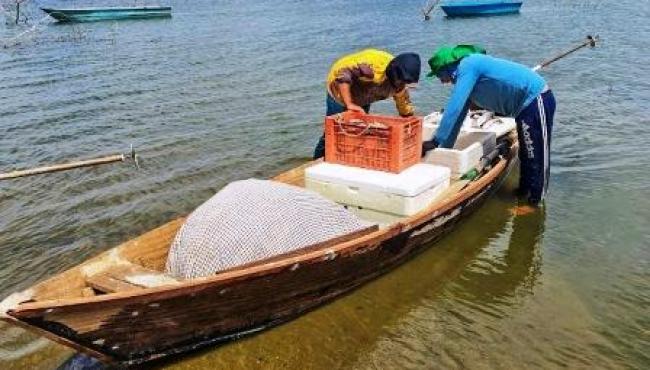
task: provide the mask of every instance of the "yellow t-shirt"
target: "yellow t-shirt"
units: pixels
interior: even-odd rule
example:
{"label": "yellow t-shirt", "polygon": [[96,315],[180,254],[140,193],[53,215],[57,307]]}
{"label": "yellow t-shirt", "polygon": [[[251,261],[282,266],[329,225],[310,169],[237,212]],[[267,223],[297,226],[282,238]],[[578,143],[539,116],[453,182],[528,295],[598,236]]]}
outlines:
{"label": "yellow t-shirt", "polygon": [[408,116],[414,114],[414,108],[411,103],[407,89],[398,92],[389,82],[385,73],[388,65],[394,56],[387,52],[375,49],[367,49],[347,55],[337,60],[332,66],[327,77],[327,85],[328,93],[338,102],[343,105],[343,101],[338,87],[339,83],[349,83],[353,102],[358,105],[363,106],[392,97],[395,101],[397,110],[401,116]]}
{"label": "yellow t-shirt", "polygon": [[369,66],[374,75],[373,77],[363,76],[360,77],[366,80],[370,80],[378,84],[386,80],[385,71],[388,65],[394,56],[387,52],[375,49],[367,49],[344,56],[335,62],[330,69],[327,79],[328,86],[348,70],[354,69],[364,65]]}

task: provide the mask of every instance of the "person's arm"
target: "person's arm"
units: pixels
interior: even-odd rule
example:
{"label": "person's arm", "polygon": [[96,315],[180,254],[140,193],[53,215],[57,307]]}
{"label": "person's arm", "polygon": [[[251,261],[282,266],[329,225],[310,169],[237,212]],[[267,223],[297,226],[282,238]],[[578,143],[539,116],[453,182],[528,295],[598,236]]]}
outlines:
{"label": "person's arm", "polygon": [[450,99],[445,108],[441,122],[434,137],[439,146],[443,148],[452,148],[454,145],[459,132],[468,110],[470,103],[469,97],[479,76],[476,66],[473,64],[462,65],[462,61],[459,67],[457,80],[452,92]]}
{"label": "person's arm", "polygon": [[345,106],[348,111],[356,111],[364,113],[365,112],[363,108],[353,102],[350,90],[350,83],[344,83],[346,82],[338,84],[340,94],[342,99]]}
{"label": "person's arm", "polygon": [[351,89],[351,85],[357,80],[361,78],[369,79],[371,80],[374,76],[374,72],[372,68],[369,64],[362,63],[351,66],[342,68],[337,72],[337,76],[335,82],[337,85],[342,99],[346,109],[352,111],[365,112],[363,108],[355,103],[352,98]]}
{"label": "person's arm", "polygon": [[399,115],[403,117],[411,116],[415,114],[415,108],[411,102],[407,87],[402,90],[402,91],[395,93],[394,98],[393,96]]}

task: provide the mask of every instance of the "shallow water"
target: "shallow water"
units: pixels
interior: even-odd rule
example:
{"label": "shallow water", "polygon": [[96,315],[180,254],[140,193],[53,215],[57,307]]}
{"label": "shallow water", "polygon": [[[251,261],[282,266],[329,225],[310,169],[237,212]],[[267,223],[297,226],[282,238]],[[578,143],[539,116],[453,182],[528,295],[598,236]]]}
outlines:
{"label": "shallow water", "polygon": [[[638,368],[650,367],[650,260],[650,182],[647,174],[650,167],[650,118],[646,109],[650,96],[650,68],[646,46],[650,7],[641,1],[526,1],[519,15],[473,19],[445,19],[437,10],[431,22],[420,21],[420,1],[210,1],[174,1],[173,19],[67,25],[45,24],[19,45],[0,50],[0,172],[42,164],[127,151],[131,142],[141,152],[142,168],[139,172],[128,165],[114,165],[0,182],[0,298],[52,275],[118,243],[192,210],[226,183],[236,179],[269,176],[307,160],[321,129],[324,100],[323,81],[330,63],[341,54],[369,46],[428,55],[441,43],[474,42],[484,44],[490,53],[532,65],[594,32],[605,40],[597,50],[584,50],[542,72],[559,100],[553,139],[551,192],[543,212],[513,217],[512,179],[472,217],[418,258],[347,296],[287,324],[250,338],[157,365],[162,368],[195,369],[210,367],[255,368]],[[0,367],[54,369],[72,353],[65,348],[0,323]],[[441,108],[450,90],[424,80],[413,95],[420,114]],[[5,40],[25,28],[2,25],[0,35]],[[390,102],[373,105],[374,112],[394,112]]]}

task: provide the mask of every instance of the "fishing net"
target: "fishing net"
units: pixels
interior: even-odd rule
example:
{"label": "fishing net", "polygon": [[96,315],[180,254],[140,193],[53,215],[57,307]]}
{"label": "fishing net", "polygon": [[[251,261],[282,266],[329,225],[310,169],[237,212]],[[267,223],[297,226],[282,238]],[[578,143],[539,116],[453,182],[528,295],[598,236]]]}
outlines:
{"label": "fishing net", "polygon": [[271,181],[250,179],[231,183],[199,207],[188,217],[172,244],[169,253],[166,268],[167,272],[176,277],[187,279],[210,275],[220,271],[280,254],[293,251],[368,227],[368,223],[359,219],[339,205],[317,194],[301,188]]}

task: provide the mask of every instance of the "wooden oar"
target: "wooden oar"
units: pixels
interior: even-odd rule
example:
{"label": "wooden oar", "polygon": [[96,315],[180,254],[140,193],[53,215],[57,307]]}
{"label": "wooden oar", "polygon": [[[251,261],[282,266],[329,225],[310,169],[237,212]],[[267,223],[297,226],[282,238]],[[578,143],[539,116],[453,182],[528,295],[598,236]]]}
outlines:
{"label": "wooden oar", "polygon": [[599,35],[594,36],[588,35],[584,42],[545,61],[534,67],[533,68],[534,71],[537,71],[545,67],[558,60],[563,58],[572,53],[580,49],[588,46],[594,48],[599,40]]}
{"label": "wooden oar", "polygon": [[132,160],[137,168],[139,169],[138,156],[132,146],[130,154],[118,154],[97,158],[70,162],[45,166],[23,170],[18,170],[6,173],[0,173],[0,180],[14,179],[15,178],[35,175],[63,171],[78,168],[93,166],[118,162],[123,162],[128,159]]}

